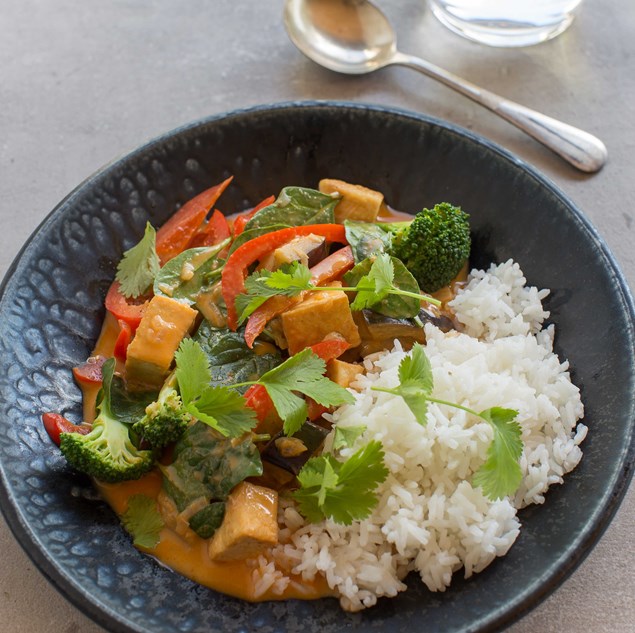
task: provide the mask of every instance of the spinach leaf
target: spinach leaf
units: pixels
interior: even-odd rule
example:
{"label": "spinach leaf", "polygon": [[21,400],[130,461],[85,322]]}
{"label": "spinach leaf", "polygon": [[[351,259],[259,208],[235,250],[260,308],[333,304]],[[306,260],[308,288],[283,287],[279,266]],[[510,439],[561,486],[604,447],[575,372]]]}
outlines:
{"label": "spinach leaf", "polygon": [[[383,299],[369,307],[373,311],[394,318],[410,318],[419,314],[421,304],[419,300],[415,298],[401,296],[393,294],[388,294]],[[393,286],[402,290],[420,294],[418,283],[402,262],[394,257],[390,257],[394,270]],[[373,258],[367,258],[360,262],[344,276],[344,280],[347,285],[356,286],[361,278],[368,274],[373,263]]]}
{"label": "spinach leaf", "polygon": [[160,270],[154,281],[154,294],[168,296],[174,299],[182,301],[191,305],[195,303],[198,295],[203,289],[209,286],[219,279],[224,261],[217,257],[218,253],[227,246],[228,240],[214,246],[194,248],[186,250],[167,262]]}
{"label": "spinach leaf", "polygon": [[373,223],[346,220],[344,223],[347,240],[352,249],[356,264],[371,256],[379,253],[388,252],[392,241],[391,234],[383,230],[377,225]]}
{"label": "spinach leaf", "polygon": [[273,225],[245,230],[233,241],[229,250],[229,254],[233,253],[238,247],[251,240],[262,235],[282,229],[289,228],[290,225],[286,224],[273,224]]}
{"label": "spinach leaf", "polygon": [[174,501],[179,512],[183,512],[189,505],[202,499],[218,501],[224,501],[236,485],[248,477],[262,475],[262,464],[259,452],[249,435],[238,438],[225,438],[202,422],[197,422],[188,428],[175,445],[173,462],[167,466],[160,466],[163,476],[163,489]]}
{"label": "spinach leaf", "polygon": [[193,515],[189,520],[189,524],[193,531],[199,536],[204,539],[211,538],[222,523],[224,518],[226,505],[224,501],[220,501],[209,504],[201,510]]}
{"label": "spinach leaf", "polygon": [[310,188],[296,187],[284,187],[280,193],[276,201],[258,212],[245,224],[245,230],[258,229],[278,224],[284,224],[288,226],[294,226],[330,223],[334,223],[334,209],[339,199]]}
{"label": "spinach leaf", "polygon": [[261,375],[280,364],[281,360],[280,354],[272,351],[260,354],[248,347],[245,341],[243,328],[233,332],[227,328],[216,328],[209,321],[205,320],[201,324],[193,339],[200,344],[209,361],[212,378],[211,384],[215,386],[229,386],[235,383],[257,380]]}
{"label": "spinach leaf", "polygon": [[110,387],[110,405],[111,411],[114,417],[121,422],[129,425],[133,425],[145,415],[145,410],[148,405],[156,400],[158,396],[158,391],[129,392],[126,390],[124,381],[119,377],[115,375],[112,379]]}

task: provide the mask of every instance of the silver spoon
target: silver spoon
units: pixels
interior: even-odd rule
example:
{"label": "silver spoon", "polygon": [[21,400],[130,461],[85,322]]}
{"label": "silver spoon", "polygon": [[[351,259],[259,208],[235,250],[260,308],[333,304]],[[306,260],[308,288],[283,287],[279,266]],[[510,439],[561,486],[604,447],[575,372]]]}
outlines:
{"label": "silver spoon", "polygon": [[439,81],[502,117],[554,151],[580,170],[586,172],[597,172],[607,160],[607,149],[599,139],[586,132],[494,94],[471,83],[420,58],[404,54],[397,50],[395,34],[385,15],[373,4],[365,0],[286,0],[284,15],[285,26],[292,41],[308,58],[331,70],[348,74],[364,74],[391,65],[401,65],[411,68]]}

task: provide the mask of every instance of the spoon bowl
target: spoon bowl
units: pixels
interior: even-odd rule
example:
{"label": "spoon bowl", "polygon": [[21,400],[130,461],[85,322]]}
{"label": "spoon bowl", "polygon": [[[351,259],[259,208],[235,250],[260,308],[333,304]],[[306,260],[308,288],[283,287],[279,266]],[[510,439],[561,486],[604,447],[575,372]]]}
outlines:
{"label": "spoon bowl", "polygon": [[291,0],[286,3],[284,19],[289,36],[298,49],[308,57],[322,66],[336,72],[347,74],[364,74],[381,68],[391,63],[396,53],[396,36],[386,16],[373,5],[366,2],[333,0]]}
{"label": "spoon bowl", "polygon": [[492,111],[548,147],[575,167],[585,172],[596,172],[605,164],[607,157],[606,147],[599,139],[586,132],[490,92],[420,58],[404,54],[397,49],[395,32],[385,15],[368,0],[285,0],[284,23],[290,38],[297,48],[309,58],[324,67],[340,73],[361,75],[391,65],[402,65],[418,71],[442,83]]}

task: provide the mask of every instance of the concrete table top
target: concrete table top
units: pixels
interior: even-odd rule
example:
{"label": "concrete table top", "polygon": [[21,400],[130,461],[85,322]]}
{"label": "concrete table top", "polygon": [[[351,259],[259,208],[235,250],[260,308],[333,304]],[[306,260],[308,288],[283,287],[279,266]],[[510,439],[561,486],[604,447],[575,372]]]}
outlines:
{"label": "concrete table top", "polygon": [[[493,91],[589,131],[603,139],[609,150],[609,163],[598,175],[583,175],[518,130],[444,87],[405,69],[388,69],[369,77],[349,78],[322,70],[301,56],[287,39],[281,20],[283,0],[208,0],[133,2],[126,0],[103,2],[3,0],[0,20],[0,274],[4,274],[23,242],[62,197],[100,166],[162,132],[207,115],[255,104],[300,99],[335,99],[384,104],[426,113],[471,129],[512,151],[548,176],[585,212],[613,251],[632,289],[635,285],[635,215],[632,202],[635,186],[635,4],[630,0],[586,0],[571,28],[553,41],[529,48],[495,49],[469,42],[447,31],[434,18],[422,0],[376,0],[393,22],[403,50],[423,57]],[[615,633],[635,630],[635,547],[632,533],[635,522],[635,492],[632,484],[622,505],[599,544],[565,583],[538,607],[508,629],[513,633],[585,631]],[[0,630],[6,633],[97,633],[103,630],[69,603],[40,575],[0,518]]]}

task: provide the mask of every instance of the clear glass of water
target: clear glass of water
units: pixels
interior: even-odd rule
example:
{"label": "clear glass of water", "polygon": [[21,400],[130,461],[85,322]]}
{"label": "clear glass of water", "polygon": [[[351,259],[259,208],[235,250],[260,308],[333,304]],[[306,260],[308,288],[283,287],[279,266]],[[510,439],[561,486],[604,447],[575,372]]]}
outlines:
{"label": "clear glass of water", "polygon": [[493,46],[512,47],[533,45],[550,39],[561,33],[572,23],[576,10],[583,0],[428,0],[434,14],[442,23],[453,31],[469,39]]}

